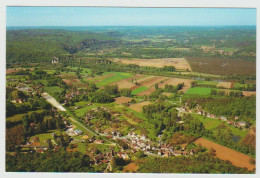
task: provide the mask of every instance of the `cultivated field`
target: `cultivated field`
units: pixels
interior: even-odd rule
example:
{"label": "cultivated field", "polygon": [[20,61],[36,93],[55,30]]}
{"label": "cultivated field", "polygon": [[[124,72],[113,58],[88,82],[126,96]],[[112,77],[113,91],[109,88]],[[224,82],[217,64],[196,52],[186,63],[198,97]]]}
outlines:
{"label": "cultivated field", "polygon": [[132,98],[128,97],[122,97],[124,96],[115,98],[115,103],[120,104],[126,103],[130,102]]}
{"label": "cultivated field", "polygon": [[215,156],[223,160],[227,160],[231,162],[234,166],[241,167],[245,167],[250,170],[253,170],[255,167],[256,166],[249,163],[250,158],[251,157],[233,150],[226,147],[213,142],[205,139],[204,138],[200,138],[195,141],[196,144],[200,144],[208,149],[212,148],[216,150],[215,154],[217,155]]}
{"label": "cultivated field", "polygon": [[109,85],[118,85],[119,90],[120,89],[125,88],[131,88],[135,86],[135,84],[126,80],[122,80],[115,82]]}
{"label": "cultivated field", "polygon": [[249,96],[256,95],[256,91],[242,91],[243,95],[245,96]]}
{"label": "cultivated field", "polygon": [[143,106],[151,104],[151,102],[147,101],[145,101],[143,102],[130,105],[130,108],[138,112],[141,112],[142,110],[142,108]]}
{"label": "cultivated field", "polygon": [[232,89],[232,82],[219,82],[217,85],[217,87],[221,87],[230,89],[231,87]]}
{"label": "cultivated field", "polygon": [[163,83],[159,84],[159,88],[164,88],[164,87],[166,84],[176,86],[180,83],[184,83],[184,86],[181,91],[185,93],[190,87],[191,85],[191,81],[193,81],[189,79],[175,78],[169,78],[169,79],[164,81]]}
{"label": "cultivated field", "polygon": [[163,58],[159,59],[134,59],[130,60],[120,59],[115,60],[118,62],[122,62],[124,64],[136,64],[134,65],[144,66],[157,67],[161,68],[165,66],[174,66],[176,69],[180,69],[187,70],[187,69],[191,71],[191,68],[189,64],[186,60],[185,58]]}

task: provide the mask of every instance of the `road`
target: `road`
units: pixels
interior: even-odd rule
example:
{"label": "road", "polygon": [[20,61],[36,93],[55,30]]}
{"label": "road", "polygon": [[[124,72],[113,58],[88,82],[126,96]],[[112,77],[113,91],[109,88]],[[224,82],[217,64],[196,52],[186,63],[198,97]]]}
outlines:
{"label": "road", "polygon": [[[52,97],[52,96],[45,92],[42,96],[52,105],[58,109],[62,111],[66,111],[66,110],[61,104],[57,102],[55,98]],[[96,136],[100,136],[98,134],[92,131],[86,127],[81,123],[75,119],[71,117],[68,118],[71,120],[71,121],[76,123],[86,130],[88,132]],[[116,145],[116,143],[114,143],[106,139],[103,139],[110,143],[110,145]]]}
{"label": "road", "polygon": [[42,94],[43,98],[44,98],[52,105],[61,111],[66,111],[66,110],[61,104],[56,101],[56,99],[51,96],[47,93],[46,92]]}

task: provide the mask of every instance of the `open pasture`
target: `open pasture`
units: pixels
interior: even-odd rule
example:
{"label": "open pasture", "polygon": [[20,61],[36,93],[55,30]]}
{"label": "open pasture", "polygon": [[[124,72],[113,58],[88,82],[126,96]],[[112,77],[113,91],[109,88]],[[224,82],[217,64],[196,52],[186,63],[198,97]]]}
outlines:
{"label": "open pasture", "polygon": [[208,149],[212,148],[216,150],[215,155],[216,153],[216,157],[223,160],[227,160],[231,162],[234,166],[241,167],[241,168],[245,167],[250,170],[253,170],[255,167],[256,166],[249,163],[250,157],[251,156],[246,155],[218,144],[211,141],[207,140],[203,138],[199,138],[193,143],[200,144]]}
{"label": "open pasture", "polygon": [[256,63],[254,62],[240,60],[232,59],[217,58],[209,57],[187,57],[187,60],[191,66],[193,72],[206,73],[206,74],[223,75],[239,74],[248,75],[255,75],[256,73]]}
{"label": "open pasture", "polygon": [[130,108],[135,111],[140,112],[142,111],[142,107],[148,105],[152,103],[148,101],[143,101],[145,102],[142,102],[130,105]]}
{"label": "open pasture", "polygon": [[187,69],[191,71],[191,68],[189,64],[185,58],[163,58],[159,59],[135,59],[129,60],[121,59],[116,61],[123,63],[124,64],[133,64],[141,66],[143,66],[157,67],[161,68],[165,66],[173,66],[177,69],[187,70]]}

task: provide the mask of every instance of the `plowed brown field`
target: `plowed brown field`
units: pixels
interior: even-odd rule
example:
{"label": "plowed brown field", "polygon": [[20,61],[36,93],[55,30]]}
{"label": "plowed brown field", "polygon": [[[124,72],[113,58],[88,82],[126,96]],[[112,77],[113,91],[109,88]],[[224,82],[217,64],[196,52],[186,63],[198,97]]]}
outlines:
{"label": "plowed brown field", "polygon": [[199,138],[193,143],[200,144],[208,149],[212,148],[216,150],[216,157],[223,160],[227,160],[229,161],[235,166],[244,168],[244,167],[250,170],[253,170],[255,167],[256,166],[249,163],[250,158],[251,157],[246,155],[228,148],[226,147],[213,142],[205,139],[203,138]]}

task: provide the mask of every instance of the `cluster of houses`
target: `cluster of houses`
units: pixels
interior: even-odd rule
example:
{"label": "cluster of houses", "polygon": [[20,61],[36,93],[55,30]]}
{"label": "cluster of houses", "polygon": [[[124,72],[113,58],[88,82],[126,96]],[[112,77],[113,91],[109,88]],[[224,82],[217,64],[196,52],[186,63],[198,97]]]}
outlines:
{"label": "cluster of houses", "polygon": [[144,135],[140,136],[133,132],[129,132],[127,136],[128,138],[126,141],[128,144],[133,150],[134,153],[136,150],[140,150],[149,155],[155,155],[153,156],[159,155],[157,156],[167,157],[183,155],[189,155],[194,154],[194,150],[188,151],[183,148],[180,150],[174,150],[173,146],[172,146],[169,144],[164,143],[160,142],[159,143],[155,143],[151,141],[147,138]]}
{"label": "cluster of houses", "polygon": [[198,105],[195,107],[195,111],[192,111],[194,110],[187,108],[189,107],[181,106],[183,107],[179,108],[179,112],[183,113],[187,112],[185,113],[194,113],[194,112],[198,114],[199,115],[205,116],[213,119],[218,119],[223,121],[227,123],[235,126],[236,127],[245,128],[246,124],[247,123],[243,121],[239,121],[238,122],[239,118],[238,116],[234,116],[234,120],[236,121],[232,121],[228,120],[228,118],[224,116],[217,116],[215,115],[202,110],[201,110],[199,105]]}

